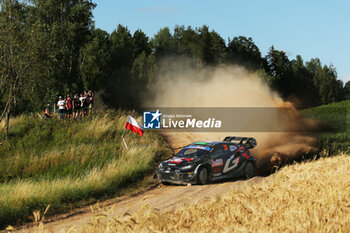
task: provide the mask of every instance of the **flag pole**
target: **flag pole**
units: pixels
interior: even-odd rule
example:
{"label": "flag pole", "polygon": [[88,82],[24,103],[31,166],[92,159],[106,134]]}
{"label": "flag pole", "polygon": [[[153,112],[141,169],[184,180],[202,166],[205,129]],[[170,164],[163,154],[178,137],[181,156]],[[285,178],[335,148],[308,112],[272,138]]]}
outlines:
{"label": "flag pole", "polygon": [[124,127],[122,135],[122,139],[124,137],[125,131],[125,127]]}
{"label": "flag pole", "polygon": [[125,127],[122,134],[122,139],[126,148],[127,150],[128,148],[127,144],[124,138],[125,131]]}

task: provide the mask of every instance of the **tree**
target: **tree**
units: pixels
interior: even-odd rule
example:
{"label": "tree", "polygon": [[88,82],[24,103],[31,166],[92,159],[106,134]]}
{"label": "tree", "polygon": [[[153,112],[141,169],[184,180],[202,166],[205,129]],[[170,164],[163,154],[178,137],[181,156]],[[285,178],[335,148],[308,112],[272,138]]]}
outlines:
{"label": "tree", "polygon": [[209,31],[209,27],[205,25],[198,29],[200,38],[199,43],[201,48],[201,52],[200,57],[203,63],[206,64],[214,64],[215,62],[215,60],[212,48],[213,47],[212,42],[212,37]]}
{"label": "tree", "polygon": [[224,39],[216,32],[212,30],[210,33],[211,37],[211,42],[212,46],[211,50],[213,55],[214,63],[217,64],[223,63],[226,56],[226,45]]}
{"label": "tree", "polygon": [[350,81],[347,81],[344,86],[344,93],[345,99],[349,100],[350,98]]}
{"label": "tree", "polygon": [[200,37],[198,33],[189,26],[185,29],[185,27],[183,26],[176,26],[174,30],[174,38],[176,46],[176,54],[180,57],[191,58],[191,60],[187,60],[187,61],[191,61],[192,64],[188,64],[193,67],[197,66],[197,65],[202,63],[201,59],[200,58],[201,54]]}
{"label": "tree", "polygon": [[146,56],[150,55],[151,53],[151,47],[149,42],[149,38],[147,37],[145,33],[140,30],[136,30],[133,35],[134,49],[134,57],[136,57],[142,53],[143,52],[145,52]]}
{"label": "tree", "polygon": [[[61,94],[79,91],[83,88],[84,83],[80,73],[81,57],[80,53],[87,42],[92,38],[91,33],[93,28],[92,11],[95,5],[91,0],[32,0],[34,14],[33,31],[35,32],[37,41],[41,42],[36,48],[36,54],[42,69],[37,75],[44,76],[41,78],[46,79],[45,87],[39,87],[48,90],[46,96],[40,96],[39,99],[46,99],[50,101],[54,101],[59,93]],[[40,93],[36,89],[34,93]]]}
{"label": "tree", "polygon": [[272,46],[269,51],[266,57],[267,65],[266,69],[267,69],[268,74],[273,78],[268,81],[272,88],[276,90],[281,94],[283,98],[286,98],[292,94],[292,90],[294,83],[291,63],[288,58],[285,52],[279,50],[275,50],[273,46]]}
{"label": "tree", "polygon": [[293,70],[293,75],[295,88],[293,90],[293,94],[298,100],[297,102],[299,107],[304,107],[315,106],[320,104],[320,98],[318,90],[315,85],[313,80],[313,76],[311,72],[305,67],[303,60],[300,55],[297,55],[296,59],[291,61]]}
{"label": "tree", "polygon": [[105,91],[103,97],[104,102],[110,106],[115,108],[122,107],[135,107],[136,99],[134,95],[129,91],[132,87],[132,82],[131,71],[133,66],[134,60],[134,54],[135,48],[133,39],[127,27],[120,25],[119,24],[117,29],[113,31],[110,37],[111,39],[110,56],[109,66],[111,70],[109,76],[106,81],[105,87]]}
{"label": "tree", "polygon": [[322,66],[321,62],[319,58],[314,58],[307,62],[306,63],[306,67],[308,71],[312,74],[313,78],[314,85],[316,86],[319,91],[321,80],[322,78],[320,77],[322,72]]}
{"label": "tree", "polygon": [[24,3],[20,3],[16,0],[1,0],[0,3],[1,8],[0,15],[0,39],[1,37],[0,50],[1,54],[0,59],[0,79],[1,77],[0,97],[4,108],[0,117],[0,123],[5,116],[5,135],[7,140],[10,121],[10,117],[14,106],[17,102],[20,95],[21,90],[29,80],[26,78],[26,74],[29,70],[32,62],[31,57],[31,53],[30,40],[27,33],[28,25],[26,15],[28,14],[26,6]]}
{"label": "tree", "polygon": [[322,66],[320,59],[315,58],[310,60],[310,61],[306,63],[306,68],[312,73],[313,77],[314,84],[319,91],[320,101],[321,104],[326,104],[342,100],[344,99],[344,94],[343,83],[339,80],[337,80],[337,76],[336,69],[332,65],[328,66]]}
{"label": "tree", "polygon": [[326,104],[327,103],[331,103],[340,101],[344,99],[344,96],[343,83],[341,80],[337,80],[337,73],[335,67],[332,65],[328,66],[324,65],[323,69],[325,73],[326,77],[324,81],[321,85],[321,89],[324,95],[323,96]]}
{"label": "tree", "polygon": [[227,50],[228,50],[227,58],[230,63],[242,65],[250,69],[256,70],[263,67],[263,63],[260,50],[259,49],[255,44],[252,39],[251,37],[247,38],[243,36],[238,36],[240,37],[234,37],[232,41],[229,41]]}
{"label": "tree", "polygon": [[100,29],[97,29],[92,31],[92,39],[81,49],[80,56],[80,66],[79,68],[82,79],[83,80],[84,88],[89,90],[98,91],[104,84],[108,77],[110,73],[110,69],[109,65],[110,59],[110,50],[111,44],[110,37],[108,33]]}
{"label": "tree", "polygon": [[155,56],[152,54],[148,56],[147,56],[145,51],[143,51],[135,60],[131,71],[132,81],[132,83],[130,91],[132,93],[138,93],[140,94],[136,97],[137,105],[140,106],[139,100],[140,101],[139,97],[143,94],[141,90],[149,90],[150,88],[149,84],[151,83],[157,71],[157,67],[156,60]]}
{"label": "tree", "polygon": [[175,46],[175,42],[173,36],[172,36],[168,27],[164,27],[163,29],[159,29],[161,30],[156,34],[154,36],[151,40],[151,44],[155,54],[156,58],[158,59],[170,56],[175,55],[176,50]]}

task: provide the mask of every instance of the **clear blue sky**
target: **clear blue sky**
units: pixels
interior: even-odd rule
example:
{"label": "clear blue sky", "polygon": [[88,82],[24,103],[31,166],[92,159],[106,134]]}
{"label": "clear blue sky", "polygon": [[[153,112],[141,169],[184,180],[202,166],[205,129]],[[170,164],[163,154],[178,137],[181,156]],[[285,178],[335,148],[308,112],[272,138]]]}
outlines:
{"label": "clear blue sky", "polygon": [[277,49],[285,51],[291,59],[300,54],[306,60],[315,57],[319,57],[323,64],[333,64],[337,69],[338,77],[344,81],[350,80],[350,0],[241,0],[111,0],[94,0],[97,5],[94,11],[95,26],[111,33],[119,23],[128,27],[132,34],[136,29],[141,29],[150,37],[157,33],[160,28],[167,26],[171,29],[176,25],[199,27],[205,24],[217,32],[226,40],[240,35],[252,37],[264,56],[272,44]]}

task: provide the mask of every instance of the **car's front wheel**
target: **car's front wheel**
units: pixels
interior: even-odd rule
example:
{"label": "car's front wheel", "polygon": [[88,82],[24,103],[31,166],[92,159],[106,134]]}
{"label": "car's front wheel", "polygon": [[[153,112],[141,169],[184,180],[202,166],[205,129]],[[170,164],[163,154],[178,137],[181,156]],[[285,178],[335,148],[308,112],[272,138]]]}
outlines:
{"label": "car's front wheel", "polygon": [[249,179],[255,176],[255,167],[253,163],[251,162],[247,162],[244,168],[244,178]]}
{"label": "car's front wheel", "polygon": [[197,184],[198,184],[202,185],[207,184],[208,180],[208,173],[206,168],[202,167],[200,168],[199,168],[197,180]]}

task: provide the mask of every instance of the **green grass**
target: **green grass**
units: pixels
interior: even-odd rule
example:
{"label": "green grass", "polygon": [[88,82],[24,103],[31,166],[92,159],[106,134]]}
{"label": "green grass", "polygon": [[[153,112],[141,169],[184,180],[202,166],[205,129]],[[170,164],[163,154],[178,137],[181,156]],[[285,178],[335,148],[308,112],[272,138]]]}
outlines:
{"label": "green grass", "polygon": [[338,154],[342,152],[349,153],[350,143],[350,114],[348,110],[350,109],[350,101],[344,101],[336,103],[329,104],[303,110],[302,113],[305,116],[310,117],[317,120],[323,127],[322,132],[316,134],[318,141],[318,145],[322,152],[323,152],[327,155],[333,155]]}
{"label": "green grass", "polygon": [[[51,215],[121,194],[132,185],[137,186],[148,176],[153,172],[158,161],[170,154],[170,150],[163,138],[154,131],[147,131],[143,138],[128,131],[126,139],[131,149],[126,150],[122,144],[121,137],[127,114],[137,116],[133,113],[127,113],[122,111],[99,114],[77,121],[64,121],[56,119],[42,120],[32,116],[21,116],[11,120],[9,143],[3,143],[0,147],[0,227],[22,223],[28,221],[33,212],[38,210],[42,212],[50,205],[47,215]],[[301,111],[304,116],[311,117],[332,126],[333,132],[325,132],[317,134],[319,147],[329,155],[333,155],[342,152],[349,152],[350,142],[350,117],[346,110],[350,108],[350,100],[308,109]],[[3,133],[0,132],[0,142],[4,142]],[[2,122],[0,129],[4,128]]]}
{"label": "green grass", "polygon": [[[39,210],[43,212],[48,205],[50,206],[47,216],[102,199],[114,196],[122,191],[131,184],[136,184],[152,173],[157,163],[171,152],[169,148],[161,136],[153,131],[147,131],[142,137],[129,131],[126,135],[126,139],[130,148],[126,150],[121,140],[121,136],[127,113],[120,111],[116,112],[99,113],[79,121],[70,121],[54,119],[46,120],[41,120],[32,116],[21,116],[14,119],[11,123],[9,138],[9,142],[0,145],[0,227],[28,221],[33,212]],[[3,136],[0,136],[0,141],[4,140]]]}

